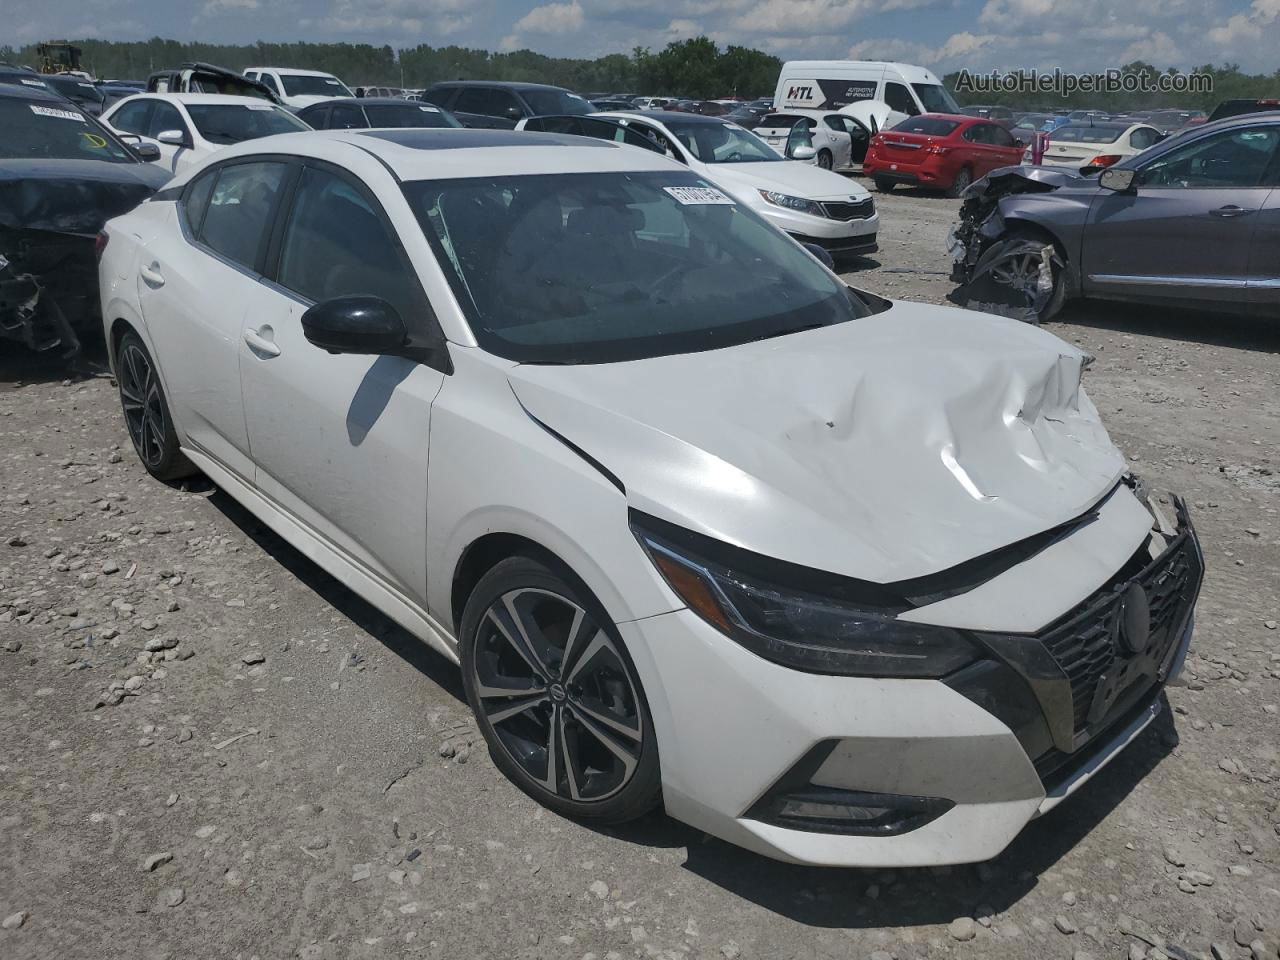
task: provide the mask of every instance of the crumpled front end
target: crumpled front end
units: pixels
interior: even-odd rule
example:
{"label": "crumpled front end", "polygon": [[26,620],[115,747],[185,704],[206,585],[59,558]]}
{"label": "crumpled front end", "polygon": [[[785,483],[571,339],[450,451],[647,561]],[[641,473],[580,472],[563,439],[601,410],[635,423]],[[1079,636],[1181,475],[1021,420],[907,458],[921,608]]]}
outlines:
{"label": "crumpled front end", "polygon": [[0,226],[0,337],[17,341],[33,351],[60,349],[67,355],[77,354],[81,347],[81,335],[96,325],[98,292],[93,237],[38,230],[12,229]]}
{"label": "crumpled front end", "polygon": [[1020,194],[1053,192],[1076,178],[1066,173],[1037,166],[1004,168],[974,183],[964,192],[959,221],[948,235],[947,248],[953,259],[951,279],[960,286],[947,297],[954,303],[972,309],[1037,324],[1055,296],[1055,276],[1067,266],[1051,242],[1008,231],[1000,204],[1004,198]]}

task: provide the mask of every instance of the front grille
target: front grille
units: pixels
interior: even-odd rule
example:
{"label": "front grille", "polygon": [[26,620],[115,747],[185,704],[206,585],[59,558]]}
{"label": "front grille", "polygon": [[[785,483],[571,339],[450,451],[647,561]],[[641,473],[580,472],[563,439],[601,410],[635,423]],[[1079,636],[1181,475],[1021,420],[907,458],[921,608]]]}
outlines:
{"label": "front grille", "polygon": [[[1164,680],[1169,656],[1198,592],[1201,576],[1199,555],[1192,533],[1183,530],[1157,559],[1152,561],[1135,576],[1108,586],[1062,623],[1042,634],[1040,639],[1070,682],[1075,736],[1078,744],[1098,733],[1132,702],[1133,696]],[[1150,613],[1149,641],[1143,654],[1131,657],[1120,645],[1120,622],[1125,594],[1135,582],[1146,592]],[[1121,684],[1127,683],[1127,687],[1115,689],[1106,714],[1093,716],[1100,685],[1108,681]]]}
{"label": "front grille", "polygon": [[823,202],[822,206],[828,217],[835,220],[846,221],[857,219],[866,219],[874,214],[874,199],[869,197],[861,202]]}

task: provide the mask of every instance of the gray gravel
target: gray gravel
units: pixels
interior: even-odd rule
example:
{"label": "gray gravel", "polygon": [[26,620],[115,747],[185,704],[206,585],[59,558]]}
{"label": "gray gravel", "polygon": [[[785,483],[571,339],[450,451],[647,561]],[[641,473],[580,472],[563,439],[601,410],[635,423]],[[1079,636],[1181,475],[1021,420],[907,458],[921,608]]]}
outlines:
{"label": "gray gravel", "polygon": [[[0,957],[11,960],[119,957],[488,958],[838,958],[1209,957],[1214,953],[1275,960],[1280,928],[1280,649],[1280,464],[1280,326],[1125,305],[1074,304],[1049,329],[1098,356],[1086,382],[1116,440],[1153,488],[1181,491],[1191,502],[1209,562],[1194,653],[1162,719],[1079,794],[1027,829],[995,862],[974,867],[869,871],[805,869],[758,859],[657,815],[622,830],[592,830],[542,810],[498,775],[468,714],[455,670],[291,550],[206,481],[171,488],[147,479],[128,446],[109,379],[75,377],[7,349],[0,363]],[[882,294],[941,302],[950,288],[942,245],[956,202],[901,192],[884,199],[883,252],[849,279]]]}

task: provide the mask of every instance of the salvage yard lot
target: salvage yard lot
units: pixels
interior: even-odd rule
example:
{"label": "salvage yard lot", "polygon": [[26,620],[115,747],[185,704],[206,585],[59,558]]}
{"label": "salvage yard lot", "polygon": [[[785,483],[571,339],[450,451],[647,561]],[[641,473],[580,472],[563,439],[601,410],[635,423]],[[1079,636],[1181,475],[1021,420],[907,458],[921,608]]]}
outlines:
{"label": "salvage yard lot", "polygon": [[[968,958],[1182,956],[1268,957],[1280,938],[1280,398],[1280,327],[1264,321],[1075,302],[1048,329],[1098,357],[1085,381],[1115,440],[1151,488],[1185,494],[1204,543],[1208,568],[1189,665],[1160,720],[1106,770],[989,864],[933,870],[835,871],[778,865],[656,816],[617,831],[593,831],[541,809],[493,769],[464,701],[456,670],[308,562],[204,480],[173,489],[149,479],[130,448],[109,378],[76,379],[6,348],[0,363],[0,921],[0,958],[93,957],[445,957]],[[881,252],[848,279],[882,295],[942,303],[951,287],[943,242],[957,202],[902,190],[882,197]]]}

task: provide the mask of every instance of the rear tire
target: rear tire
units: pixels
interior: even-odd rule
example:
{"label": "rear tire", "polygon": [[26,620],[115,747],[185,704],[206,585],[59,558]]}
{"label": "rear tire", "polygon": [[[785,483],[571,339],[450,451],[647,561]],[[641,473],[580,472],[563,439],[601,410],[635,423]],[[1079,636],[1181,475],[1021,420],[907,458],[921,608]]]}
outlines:
{"label": "rear tire", "polygon": [[888,193],[892,192],[896,184],[893,180],[880,177],[873,177],[873,183],[878,192],[884,193]]}
{"label": "rear tire", "polygon": [[959,170],[951,185],[946,192],[947,197],[955,199],[960,197],[963,192],[973,182],[972,177],[972,172],[966,167]]}
{"label": "rear tire", "polygon": [[662,791],[655,729],[636,670],[618,632],[599,603],[571,572],[527,555],[502,560],[480,579],[466,604],[459,633],[459,650],[465,692],[495,765],[518,787],[541,804],[562,815],[601,824],[618,824],[641,817],[658,805]]}
{"label": "rear tire", "polygon": [[157,479],[167,482],[197,473],[196,467],[182,454],[164,393],[153,360],[141,338],[132,330],[121,338],[116,351],[116,376],[126,428],[138,456],[149,473]]}

